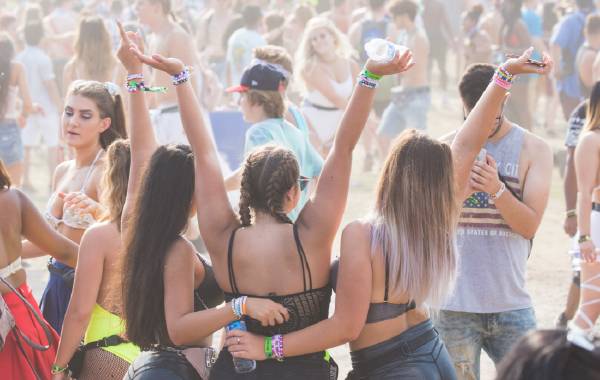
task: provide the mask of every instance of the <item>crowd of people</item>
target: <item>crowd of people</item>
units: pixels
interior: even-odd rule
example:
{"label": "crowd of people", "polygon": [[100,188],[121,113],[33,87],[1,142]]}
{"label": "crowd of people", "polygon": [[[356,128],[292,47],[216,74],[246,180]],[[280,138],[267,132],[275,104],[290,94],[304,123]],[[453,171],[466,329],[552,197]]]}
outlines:
{"label": "crowd of people", "polygon": [[[0,375],[8,379],[336,379],[343,376],[328,349],[349,343],[352,368],[346,379],[479,379],[482,350],[496,363],[497,379],[594,379],[600,377],[600,345],[592,332],[600,313],[600,178],[600,5],[594,1],[462,0],[451,5],[439,0],[201,0],[48,0],[30,1],[6,0],[0,7]],[[573,278],[565,310],[558,316],[555,330],[537,330],[535,310],[525,282],[527,262],[551,192],[553,150],[546,139],[556,137],[567,122],[564,178],[565,231],[573,240]],[[372,211],[339,229],[348,203],[353,157],[359,149],[362,172],[379,171]],[[428,116],[434,98],[446,109],[457,87],[464,121],[451,133],[438,139],[429,135]],[[27,259],[49,255],[48,280],[38,304],[28,284],[24,267]],[[375,57],[364,45],[379,41],[391,53],[388,59]],[[31,202],[32,193],[50,194],[43,212]],[[334,239],[341,232],[340,254],[333,254]],[[34,161],[41,156],[46,175]],[[212,335],[224,328],[220,343]],[[223,142],[220,129],[231,131]]]}

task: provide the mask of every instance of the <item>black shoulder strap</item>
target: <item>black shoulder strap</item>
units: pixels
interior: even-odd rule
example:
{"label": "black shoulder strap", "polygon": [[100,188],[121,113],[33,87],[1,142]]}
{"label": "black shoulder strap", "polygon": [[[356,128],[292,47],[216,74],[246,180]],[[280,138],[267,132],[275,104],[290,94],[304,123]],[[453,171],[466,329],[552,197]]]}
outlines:
{"label": "black shoulder strap", "polygon": [[[299,237],[296,224],[293,224],[293,232],[298,254],[301,262],[302,272],[304,291],[311,290],[313,289],[311,271],[302,245]],[[307,290],[306,281],[306,272],[308,272],[309,287]],[[306,266],[306,271],[304,270]]]}
{"label": "black shoulder strap", "polygon": [[230,284],[232,291],[236,296],[239,295],[239,290],[235,278],[233,264],[233,245],[236,233],[241,227],[236,227],[232,232],[229,240],[228,247],[228,268],[229,278]]}
{"label": "black shoulder strap", "polygon": [[388,303],[389,297],[389,253],[387,249],[386,250],[386,246],[384,243],[383,253],[384,251],[385,261],[385,282],[384,299],[384,303]]}

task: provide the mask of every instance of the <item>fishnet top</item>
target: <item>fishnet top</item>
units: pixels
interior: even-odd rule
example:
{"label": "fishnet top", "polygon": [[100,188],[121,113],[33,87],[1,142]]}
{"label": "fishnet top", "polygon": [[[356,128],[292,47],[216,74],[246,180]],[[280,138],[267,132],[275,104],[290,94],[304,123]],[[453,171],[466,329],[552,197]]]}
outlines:
{"label": "fishnet top", "polygon": [[[272,326],[262,326],[260,322],[251,318],[247,317],[245,319],[248,331],[257,334],[265,336],[270,336],[278,334],[285,334],[303,329],[320,321],[328,318],[328,312],[332,289],[329,285],[317,289],[313,289],[310,268],[303,248],[299,239],[296,225],[293,225],[293,232],[299,258],[301,262],[304,287],[304,292],[287,295],[279,295],[259,296],[244,294],[250,297],[267,298],[282,305],[287,308],[290,316],[289,320],[280,325]],[[225,293],[225,298],[227,302],[234,298],[244,295],[240,293],[236,283],[233,265],[233,243],[237,229],[232,232],[229,243],[228,252],[228,264],[230,285],[233,291],[232,293]]]}

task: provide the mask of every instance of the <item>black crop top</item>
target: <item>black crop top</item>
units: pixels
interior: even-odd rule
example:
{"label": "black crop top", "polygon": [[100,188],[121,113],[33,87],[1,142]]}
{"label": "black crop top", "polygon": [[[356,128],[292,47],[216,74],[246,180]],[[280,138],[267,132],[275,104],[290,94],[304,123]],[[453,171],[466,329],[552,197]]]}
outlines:
{"label": "black crop top", "polygon": [[212,268],[198,253],[198,256],[204,267],[205,274],[202,283],[194,291],[194,311],[204,310],[218,306],[224,301],[224,294],[217,282]]}
{"label": "black crop top", "polygon": [[[416,303],[413,301],[403,304],[388,303],[389,295],[389,257],[385,251],[384,254],[386,259],[385,266],[385,278],[384,303],[370,303],[366,323],[374,323],[396,318],[416,308]],[[332,263],[330,275],[330,282],[333,289],[336,289],[339,266],[339,260],[336,260]]]}
{"label": "black crop top", "polygon": [[[303,248],[299,239],[296,225],[293,225],[293,232],[299,258],[301,263],[304,287],[304,291],[299,293],[284,295],[279,295],[257,296],[248,294],[244,294],[249,297],[266,298],[270,299],[286,307],[289,313],[289,320],[281,324],[274,326],[262,326],[260,322],[249,317],[245,317],[247,328],[249,332],[265,336],[270,336],[278,334],[286,334],[291,332],[300,330],[328,318],[329,305],[331,296],[331,288],[329,285],[317,289],[313,289],[311,271]],[[244,295],[240,293],[236,282],[233,265],[233,243],[237,229],[232,232],[229,242],[228,253],[228,264],[230,285],[233,293],[225,293],[225,298],[227,302],[234,298]]]}

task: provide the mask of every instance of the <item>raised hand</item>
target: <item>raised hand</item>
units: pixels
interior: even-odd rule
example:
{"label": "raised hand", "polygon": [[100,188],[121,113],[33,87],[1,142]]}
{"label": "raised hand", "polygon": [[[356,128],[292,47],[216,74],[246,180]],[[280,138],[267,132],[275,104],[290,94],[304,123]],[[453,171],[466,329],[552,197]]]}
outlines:
{"label": "raised hand", "polygon": [[365,66],[367,70],[377,75],[392,75],[401,73],[406,71],[410,69],[415,63],[412,58],[413,58],[412,51],[408,49],[402,51],[398,51],[394,59],[388,62],[379,62],[372,60],[368,60]]}
{"label": "raised hand", "polygon": [[117,23],[121,38],[120,45],[117,51],[117,56],[129,74],[138,74],[142,73],[143,65],[137,55],[138,54],[143,54],[144,50],[143,41],[141,37],[137,33],[131,32],[125,32],[121,23],[117,21]]}
{"label": "raised hand", "polygon": [[154,54],[150,56],[144,54],[137,49],[133,48],[132,47],[132,51],[137,57],[140,61],[156,69],[167,73],[171,75],[176,75],[180,73],[185,69],[185,65],[180,59],[174,58],[166,58],[158,54]]}
{"label": "raised hand", "polygon": [[543,67],[533,64],[528,62],[535,48],[531,47],[525,51],[520,57],[513,58],[509,58],[503,65],[509,73],[513,75],[526,74],[534,74],[547,75],[552,71],[554,63],[548,54],[544,53],[542,59]]}

